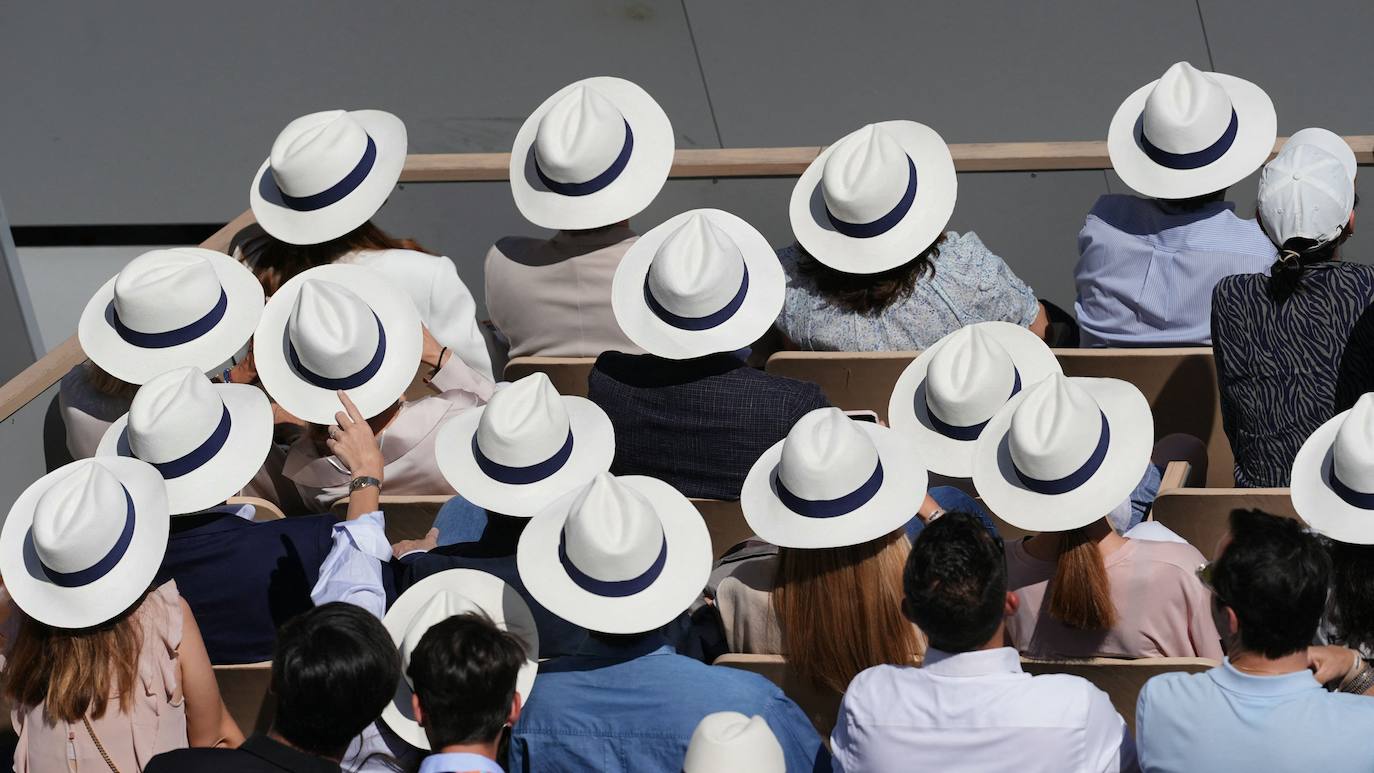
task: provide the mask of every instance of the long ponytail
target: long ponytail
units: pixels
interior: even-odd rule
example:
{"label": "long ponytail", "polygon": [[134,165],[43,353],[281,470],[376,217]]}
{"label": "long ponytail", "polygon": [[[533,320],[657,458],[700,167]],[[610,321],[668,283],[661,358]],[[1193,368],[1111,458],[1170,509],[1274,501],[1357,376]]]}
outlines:
{"label": "long ponytail", "polygon": [[1089,538],[1084,527],[1060,534],[1059,550],[1055,574],[1050,583],[1049,616],[1074,629],[1093,631],[1108,630],[1116,624],[1117,613],[1110,595],[1110,584],[1103,559],[1095,541]]}

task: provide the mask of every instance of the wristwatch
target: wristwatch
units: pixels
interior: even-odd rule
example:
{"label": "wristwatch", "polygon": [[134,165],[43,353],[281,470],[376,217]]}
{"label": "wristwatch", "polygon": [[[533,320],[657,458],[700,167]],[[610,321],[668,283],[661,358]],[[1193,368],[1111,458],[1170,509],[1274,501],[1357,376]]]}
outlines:
{"label": "wristwatch", "polygon": [[380,492],[381,486],[381,481],[375,477],[365,476],[360,476],[351,480],[349,484],[349,492],[356,492],[370,486],[375,486]]}

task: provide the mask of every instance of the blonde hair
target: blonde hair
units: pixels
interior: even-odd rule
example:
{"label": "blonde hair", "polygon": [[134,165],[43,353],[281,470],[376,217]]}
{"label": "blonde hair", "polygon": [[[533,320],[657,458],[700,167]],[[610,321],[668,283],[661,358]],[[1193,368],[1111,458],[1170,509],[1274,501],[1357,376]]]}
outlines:
{"label": "blonde hair", "polygon": [[1089,631],[1102,631],[1112,628],[1117,620],[1117,613],[1110,595],[1110,583],[1103,558],[1095,540],[1089,538],[1083,527],[1059,535],[1058,554],[1055,573],[1049,585],[1050,598],[1048,612],[1051,617],[1074,629]]}
{"label": "blonde hair", "polygon": [[23,619],[5,668],[4,696],[14,705],[31,707],[43,704],[46,715],[52,721],[76,722],[85,717],[97,719],[105,714],[110,699],[117,696],[119,711],[129,711],[135,691],[143,634],[135,610],[96,628],[73,630],[55,628],[27,617]]}

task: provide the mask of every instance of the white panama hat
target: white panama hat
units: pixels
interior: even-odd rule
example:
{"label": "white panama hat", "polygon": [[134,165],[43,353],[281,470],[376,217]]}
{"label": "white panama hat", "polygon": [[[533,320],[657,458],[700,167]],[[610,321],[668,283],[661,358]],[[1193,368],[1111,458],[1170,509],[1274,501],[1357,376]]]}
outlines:
{"label": "white panama hat", "polygon": [[616,77],[592,77],[569,84],[545,100],[526,120],[518,132],[511,153],[509,179],[515,203],[526,219],[539,226],[555,229],[588,229],[610,225],[634,216],[650,204],[666,182],[673,162],[675,139],[670,120],[655,100],[637,84]]}
{"label": "white panama hat", "polygon": [[1283,147],[1285,151],[1289,146],[1312,145],[1326,151],[1338,159],[1350,179],[1355,181],[1358,171],[1358,164],[1354,151],[1343,137],[1329,130],[1318,127],[1308,127],[1295,132],[1288,138]]}
{"label": "white panama hat", "polygon": [[1265,232],[1280,249],[1292,238],[1304,238],[1322,244],[1337,238],[1349,223],[1355,201],[1354,181],[1346,172],[1342,161],[1318,145],[1302,143],[1289,144],[1262,170],[1258,187],[1258,208]]}
{"label": "white panama hat", "polygon": [[170,524],[165,487],[160,474],[147,463],[134,459],[103,457],[76,461],[47,474],[29,486],[15,501],[0,531],[0,570],[8,593],[21,611],[40,622],[61,629],[82,629],[105,623],[129,609],[148,591],[165,554]]}
{"label": "white panama hat", "polygon": [[366,419],[381,413],[399,399],[417,374],[423,341],[420,317],[409,295],[386,280],[380,273],[359,265],[333,264],[314,267],[292,278],[277,291],[265,307],[254,341],[255,362],[261,382],[270,396],[292,415],[310,423],[330,425],[343,407],[335,392],[343,388]]}
{"label": "white panama hat", "polygon": [[345,235],[371,218],[383,206],[399,179],[407,156],[407,135],[404,123],[397,116],[378,110],[331,110],[308,114],[290,122],[275,139],[268,158],[259,169],[250,191],[250,205],[257,223],[274,238],[293,244],[317,244]]}
{"label": "white panama hat", "polygon": [[795,238],[812,257],[830,268],[850,274],[872,274],[888,270],[911,261],[939,237],[953,213],[957,197],[957,178],[951,153],[941,136],[928,126],[913,121],[899,120],[866,125],[824,149],[799,178],[790,197],[789,216]]}
{"label": "white panama hat", "polygon": [[84,352],[99,368],[124,381],[138,385],[170,369],[191,364],[209,372],[231,359],[253,335],[265,302],[261,284],[247,267],[223,253],[197,248],[176,248],[147,252],[134,259],[95,293],[84,309],[78,325],[78,337]]}
{"label": "white panama hat", "polygon": [[1018,528],[1036,532],[1065,532],[1084,526],[1106,516],[1132,493],[1149,463],[1153,442],[1153,418],[1147,401],[1137,388],[1125,381],[1102,378],[1069,378],[1056,373],[1011,398],[986,425],[975,446],[972,480],[988,509]]}
{"label": "white panama hat", "polygon": [[1150,198],[1185,199],[1221,191],[1245,178],[1261,166],[1272,151],[1277,135],[1276,114],[1270,97],[1257,85],[1233,76],[1199,71],[1185,61],[1172,65],[1159,80],[1146,84],[1127,97],[1113,116],[1108,133],[1108,153],[1116,172],[1129,187]]}
{"label": "white panama hat", "polygon": [[915,517],[926,495],[927,472],[920,462],[913,439],[895,430],[851,419],[834,407],[813,410],[799,419],[784,439],[763,453],[747,474],[739,499],[746,520],[757,536],[780,547],[809,549],[843,547],[865,543],[891,533]]}
{"label": "white panama hat", "polygon": [[516,690],[523,704],[528,703],[538,672],[539,639],[533,616],[528,606],[515,589],[497,577],[474,569],[452,568],[426,577],[413,585],[398,597],[382,620],[400,652],[402,667],[395,694],[380,716],[391,730],[411,745],[429,751],[430,746],[424,730],[415,719],[412,704],[413,687],[406,673],[412,654],[424,635],[432,626],[454,616],[467,613],[479,613],[521,641],[526,656],[517,678]]}
{"label": "white panama hat", "polygon": [[160,473],[166,484],[169,510],[172,515],[195,513],[218,504],[237,494],[258,473],[271,450],[274,424],[270,402],[261,388],[240,384],[213,384],[198,368],[188,367],[170,371],[149,381],[138,390],[127,413],[115,421],[102,436],[96,456],[133,457],[149,463]]}
{"label": "white panama hat", "polygon": [[436,462],[442,475],[467,500],[490,511],[513,517],[531,517],[564,493],[588,483],[596,474],[609,471],[615,451],[614,429],[604,410],[585,398],[559,395],[546,375],[538,371],[496,391],[487,404],[464,412],[441,426],[435,445]]}
{"label": "white panama hat", "polygon": [[710,713],[699,722],[691,737],[682,769],[684,773],[786,773],[786,760],[782,747],[764,718],[758,715],[750,716],[731,711]]}
{"label": "white panama hat", "polygon": [[1374,393],[1365,393],[1352,408],[1337,415],[1323,424],[1306,440],[1294,459],[1291,475],[1291,498],[1297,514],[1314,530],[1338,542],[1362,545],[1374,544]]}
{"label": "white panama hat", "polygon": [[635,344],[654,355],[677,360],[739,350],[754,344],[772,326],[783,306],[786,281],[781,265],[765,237],[741,218],[721,210],[699,209],[678,214],[643,235],[629,248],[616,271],[612,287],[612,307],[618,325]]}
{"label": "white panama hat", "polygon": [[892,429],[914,438],[920,462],[931,471],[947,477],[970,478],[976,439],[993,416],[1013,395],[1049,376],[1063,372],[1051,349],[1037,336],[1022,326],[1000,321],[990,321],[967,326],[950,333],[920,354],[899,376],[889,403],[888,415]]}
{"label": "white panama hat", "polygon": [[604,472],[579,489],[566,493],[529,521],[521,536],[517,552],[517,568],[529,594],[554,615],[591,631],[609,634],[632,634],[655,630],[676,618],[700,596],[711,572],[712,556],[709,533],[696,507],[669,484],[646,476],[614,476]]}

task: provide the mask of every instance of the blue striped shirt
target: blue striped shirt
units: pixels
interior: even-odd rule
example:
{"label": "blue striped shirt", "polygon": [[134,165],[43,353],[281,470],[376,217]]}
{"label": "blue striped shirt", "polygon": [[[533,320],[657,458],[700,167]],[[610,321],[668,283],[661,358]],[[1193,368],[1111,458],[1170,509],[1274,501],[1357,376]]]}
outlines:
{"label": "blue striped shirt", "polygon": [[1231,202],[1217,202],[1189,212],[1171,210],[1159,201],[1124,195],[1101,196],[1089,214],[1078,238],[1080,259],[1075,270],[1077,297],[1075,306],[1083,347],[1203,345],[1211,344],[1210,318],[1212,290],[1222,277],[1237,274],[1266,273],[1277,257],[1276,249],[1254,220],[1239,218]]}

